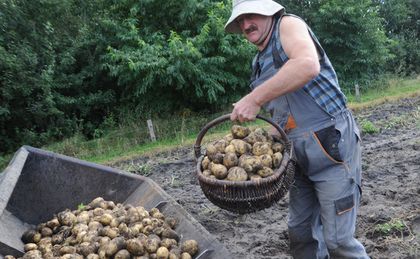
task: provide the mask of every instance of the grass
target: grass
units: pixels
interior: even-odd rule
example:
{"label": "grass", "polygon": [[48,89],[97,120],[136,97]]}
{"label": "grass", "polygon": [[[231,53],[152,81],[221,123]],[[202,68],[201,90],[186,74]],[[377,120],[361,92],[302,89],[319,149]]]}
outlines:
{"label": "grass", "polygon": [[387,84],[378,86],[378,87],[372,89],[362,90],[361,93],[360,102],[356,101],[356,96],[353,94],[348,94],[349,107],[355,111],[369,107],[387,102],[409,97],[418,96],[420,95],[420,77],[414,79],[402,79],[396,78],[388,80]]}
{"label": "grass", "polygon": [[366,133],[371,134],[379,133],[380,131],[381,130],[370,121],[366,119],[363,119],[359,122],[362,129],[362,132]]}
{"label": "grass", "polygon": [[[123,126],[115,127],[111,130],[101,130],[95,139],[87,140],[80,134],[76,134],[71,138],[40,148],[92,162],[102,164],[112,164],[121,160],[128,160],[143,154],[156,153],[182,146],[191,146],[191,152],[199,131],[211,120],[218,117],[223,114],[230,112],[229,110],[210,115],[202,114],[195,114],[190,111],[184,111],[177,117],[172,120],[153,119],[154,128],[158,141],[151,143],[146,122],[132,122]],[[387,85],[361,92],[361,102],[356,102],[355,96],[351,94],[347,95],[349,102],[349,107],[354,110],[362,109],[389,101],[407,97],[420,95],[420,77],[416,79],[393,79],[388,81]],[[227,133],[231,124],[227,122],[211,128],[206,134],[203,142],[219,138]],[[364,132],[376,133],[379,129],[369,121],[365,121],[362,125]],[[5,168],[7,164],[11,159],[14,154],[9,154],[4,156],[0,156],[0,168]],[[147,168],[127,168],[142,174],[147,174]],[[259,120],[254,125],[263,126],[269,126],[266,122]]]}
{"label": "grass", "polygon": [[377,224],[374,229],[374,234],[376,233],[377,235],[382,236],[388,236],[393,235],[402,237],[410,234],[411,232],[407,225],[406,224],[403,220],[398,218],[394,218],[387,222],[381,224]]}

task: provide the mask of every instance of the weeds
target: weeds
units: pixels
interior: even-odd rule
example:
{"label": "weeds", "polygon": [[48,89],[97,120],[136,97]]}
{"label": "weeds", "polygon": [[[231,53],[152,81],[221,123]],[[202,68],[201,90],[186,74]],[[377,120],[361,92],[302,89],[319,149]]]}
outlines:
{"label": "weeds", "polygon": [[143,164],[135,163],[132,161],[130,164],[124,165],[121,169],[128,172],[144,176],[150,176],[152,173],[152,167],[151,165],[147,163]]}
{"label": "weeds", "polygon": [[77,208],[77,210],[81,211],[85,209],[86,207],[87,206],[82,203],[80,203]]}
{"label": "weeds", "polygon": [[371,233],[374,236],[383,236],[383,237],[387,236],[402,237],[412,235],[412,234],[409,228],[406,223],[402,219],[398,218],[394,218],[387,222],[379,224],[376,225]]}
{"label": "weeds", "polygon": [[171,188],[175,188],[182,187],[183,185],[179,179],[178,177],[172,175],[171,178],[171,179],[169,184]]}
{"label": "weeds", "polygon": [[417,107],[415,110],[409,113],[403,115],[390,118],[391,119],[383,120],[379,121],[378,124],[383,125],[383,128],[388,129],[392,129],[402,127],[407,127],[411,125],[415,125],[416,128],[420,128],[420,107]]}
{"label": "weeds", "polygon": [[371,134],[379,133],[380,131],[381,130],[372,123],[372,122],[366,119],[362,119],[360,122],[360,126],[362,127],[362,132],[366,133]]}

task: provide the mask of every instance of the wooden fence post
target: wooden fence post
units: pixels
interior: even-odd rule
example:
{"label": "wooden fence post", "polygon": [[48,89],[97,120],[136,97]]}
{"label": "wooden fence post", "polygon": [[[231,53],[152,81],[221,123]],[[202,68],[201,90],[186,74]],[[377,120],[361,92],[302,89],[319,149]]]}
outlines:
{"label": "wooden fence post", "polygon": [[153,124],[151,119],[150,119],[146,121],[148,122],[147,123],[149,131],[150,136],[152,141],[154,142],[156,141],[156,137],[154,131]]}
{"label": "wooden fence post", "polygon": [[360,89],[358,84],[355,85],[355,90],[356,100],[357,102],[361,102]]}

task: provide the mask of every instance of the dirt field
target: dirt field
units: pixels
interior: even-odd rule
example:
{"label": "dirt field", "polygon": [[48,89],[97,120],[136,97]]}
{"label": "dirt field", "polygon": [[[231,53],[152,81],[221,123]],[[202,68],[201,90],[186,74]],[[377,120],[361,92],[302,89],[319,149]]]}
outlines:
{"label": "dirt field", "polygon": [[[376,133],[363,133],[363,193],[356,232],[358,239],[364,244],[371,258],[420,258],[420,96],[381,105],[355,113],[359,123],[373,122],[371,131]],[[235,258],[290,258],[288,251],[287,212],[287,197],[268,209],[243,216],[239,216],[220,209],[209,202],[202,192],[194,176],[195,166],[191,146],[140,158],[115,165],[125,170],[129,169],[147,174],[172,196],[210,232],[230,249]]]}

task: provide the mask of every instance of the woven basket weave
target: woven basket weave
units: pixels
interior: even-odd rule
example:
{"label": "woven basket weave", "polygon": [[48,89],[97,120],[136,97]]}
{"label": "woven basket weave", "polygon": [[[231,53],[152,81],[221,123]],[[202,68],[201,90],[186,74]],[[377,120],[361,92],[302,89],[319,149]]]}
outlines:
{"label": "woven basket weave", "polygon": [[281,140],[285,145],[282,162],[279,168],[275,169],[273,175],[256,181],[245,181],[235,182],[231,181],[214,179],[204,176],[201,169],[201,162],[204,157],[201,150],[201,141],[208,130],[212,127],[230,119],[230,114],[226,114],[208,123],[199,133],[194,148],[195,156],[197,160],[197,176],[202,190],[205,195],[212,203],[221,208],[236,213],[243,214],[253,212],[267,208],[271,206],[285,196],[293,181],[295,170],[295,164],[293,160],[293,146],[282,129],[271,120],[258,115],[257,118],[266,121],[275,127],[280,134]]}

